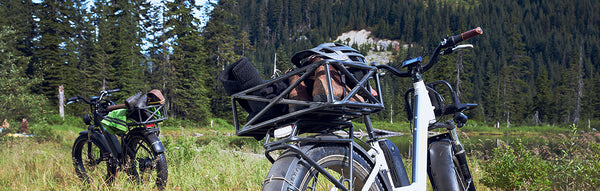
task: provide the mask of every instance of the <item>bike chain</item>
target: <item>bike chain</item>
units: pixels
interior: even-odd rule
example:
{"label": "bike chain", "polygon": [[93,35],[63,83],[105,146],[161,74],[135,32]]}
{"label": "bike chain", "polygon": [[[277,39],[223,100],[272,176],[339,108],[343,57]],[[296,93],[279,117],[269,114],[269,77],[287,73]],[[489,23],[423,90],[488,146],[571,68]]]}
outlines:
{"label": "bike chain", "polygon": [[285,178],[286,177],[270,177],[268,178],[267,178],[262,181],[262,185],[264,186],[267,182],[269,182],[273,180],[278,180],[285,181],[288,185],[292,186],[295,190],[300,190],[300,189],[293,185],[293,183]]}

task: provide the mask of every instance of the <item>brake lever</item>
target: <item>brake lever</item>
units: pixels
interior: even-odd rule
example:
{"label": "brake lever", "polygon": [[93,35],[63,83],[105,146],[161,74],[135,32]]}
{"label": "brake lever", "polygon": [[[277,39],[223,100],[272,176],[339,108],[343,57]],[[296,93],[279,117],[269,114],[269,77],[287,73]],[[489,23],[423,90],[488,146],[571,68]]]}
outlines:
{"label": "brake lever", "polygon": [[453,49],[452,47],[452,51],[453,51],[460,49],[467,48],[471,48],[475,47],[471,44],[462,44],[457,46],[456,45]]}
{"label": "brake lever", "polygon": [[441,52],[440,51],[440,55],[447,55],[452,53],[456,50],[467,48],[471,48],[475,47],[471,44],[460,44],[462,45],[458,45],[452,48],[448,48],[445,50]]}
{"label": "brake lever", "polygon": [[80,102],[80,101],[79,97],[81,96],[76,96],[78,97],[71,97],[66,100],[68,102],[64,105],[67,105]]}

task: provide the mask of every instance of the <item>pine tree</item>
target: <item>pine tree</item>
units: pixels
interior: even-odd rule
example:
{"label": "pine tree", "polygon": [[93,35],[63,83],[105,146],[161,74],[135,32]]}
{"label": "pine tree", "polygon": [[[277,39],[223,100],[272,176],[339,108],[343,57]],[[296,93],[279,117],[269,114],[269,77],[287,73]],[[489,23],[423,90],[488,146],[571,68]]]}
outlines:
{"label": "pine tree", "polygon": [[174,76],[168,94],[171,101],[171,112],[180,117],[196,121],[205,122],[212,116],[210,110],[210,96],[213,90],[207,80],[212,77],[209,72],[209,66],[206,61],[206,50],[201,43],[203,39],[200,37],[199,20],[192,15],[192,11],[200,9],[200,7],[194,6],[194,1],[178,0],[167,4],[168,12],[170,16],[166,22],[166,27],[172,29],[164,35],[169,39],[174,38],[173,52],[172,57],[169,61],[172,63]]}
{"label": "pine tree", "polygon": [[100,15],[98,24],[99,36],[98,42],[102,44],[100,48],[103,50],[99,56],[111,67],[104,68],[113,72],[106,80],[109,84],[104,87],[108,89],[121,88],[120,92],[115,93],[114,100],[121,100],[136,93],[138,91],[144,91],[149,89],[149,85],[146,84],[146,78],[145,74],[147,70],[145,58],[141,52],[142,39],[144,35],[139,24],[141,19],[141,11],[145,9],[148,5],[140,0],[130,2],[122,1],[98,1],[98,10]]}
{"label": "pine tree", "polygon": [[71,63],[76,63],[76,67],[79,72],[77,79],[79,84],[77,88],[80,92],[77,92],[82,95],[92,95],[102,88],[103,77],[97,77],[98,70],[96,70],[97,66],[102,65],[97,58],[98,54],[96,42],[96,31],[94,30],[97,23],[92,12],[88,11],[88,9],[86,1],[76,1],[76,17],[73,18],[73,23],[75,23],[74,42],[73,47],[74,61]]}
{"label": "pine tree", "polygon": [[556,122],[567,124],[572,123],[573,119],[572,118],[573,110],[574,112],[576,101],[572,98],[576,97],[575,92],[572,87],[576,87],[576,84],[572,77],[576,75],[573,68],[565,68],[562,70],[558,84],[554,92],[554,106],[555,104],[554,111],[554,118]]}
{"label": "pine tree", "polygon": [[73,46],[72,42],[74,35],[74,30],[72,27],[72,17],[75,17],[75,8],[72,1],[57,1],[45,1],[41,3],[37,13],[39,19],[38,26],[39,40],[36,45],[37,48],[35,56],[36,66],[42,66],[38,69],[43,75],[44,81],[41,88],[42,91],[52,103],[56,104],[58,100],[58,88],[61,84],[66,86],[65,93],[68,95],[76,95],[77,71],[75,67],[76,63],[70,62],[76,59],[73,53]]}
{"label": "pine tree", "polygon": [[[214,8],[209,14],[211,20],[206,25],[203,31],[202,35],[204,38],[205,47],[210,47],[207,52],[211,56],[209,62],[210,67],[209,73],[217,75],[223,70],[225,66],[235,62],[240,56],[236,54],[235,46],[238,42],[239,27],[232,24],[237,22],[238,17],[232,12],[238,5],[236,1],[232,0],[221,0],[217,4],[213,4]],[[213,111],[212,113],[223,117],[228,116],[230,111],[228,108],[230,100],[226,96],[223,88],[221,84],[215,80],[211,80],[210,83],[215,90],[215,92],[211,98],[211,107]]]}
{"label": "pine tree", "polygon": [[116,51],[117,39],[116,34],[112,31],[115,31],[117,27],[112,15],[115,11],[112,5],[112,1],[106,0],[104,1],[100,0],[95,2],[95,6],[91,8],[93,13],[92,21],[97,29],[94,40],[93,49],[95,50],[94,59],[97,64],[92,65],[90,69],[90,77],[101,83],[99,88],[103,90],[109,89],[120,88],[113,84],[115,80],[113,76],[115,76],[116,70],[113,66],[112,63],[113,58]]}
{"label": "pine tree", "polygon": [[19,120],[24,117],[38,119],[40,119],[39,114],[43,113],[43,107],[47,99],[43,96],[32,93],[31,88],[41,83],[41,78],[31,77],[25,73],[25,68],[17,63],[27,63],[30,57],[20,56],[14,53],[18,51],[9,46],[12,41],[16,31],[9,27],[5,26],[0,26],[0,55],[0,63],[2,63],[2,67],[0,67],[0,96],[0,110],[4,112],[0,112],[0,118],[5,119]]}
{"label": "pine tree", "polygon": [[522,35],[515,31],[510,31],[508,35],[510,46],[506,65],[501,68],[502,82],[502,88],[503,106],[504,114],[508,122],[509,118],[515,119],[514,121],[520,122],[526,118],[526,115],[530,115],[529,110],[527,109],[531,99],[528,92],[529,88],[524,78],[528,73],[525,67],[528,62],[530,62],[530,58],[526,54],[524,44],[522,41]]}
{"label": "pine tree", "polygon": [[145,90],[149,89],[148,85],[145,83],[146,79],[144,75],[146,68],[145,58],[141,53],[141,39],[143,36],[140,31],[140,11],[146,5],[141,3],[144,1],[138,0],[133,2],[117,1],[115,4],[117,11],[114,16],[115,17],[117,26],[116,35],[118,42],[114,56],[111,64],[116,69],[115,73],[116,87],[121,89],[122,93],[126,96],[132,95],[139,90]]}
{"label": "pine tree", "polygon": [[240,28],[231,23],[235,23],[238,17],[230,11],[238,6],[236,0],[225,0],[221,1],[217,4],[211,5],[215,7],[210,14],[211,20],[206,25],[203,32],[205,39],[206,47],[211,47],[211,53],[214,66],[222,70],[225,66],[232,63],[240,57],[235,53],[236,33]]}
{"label": "pine tree", "polygon": [[[502,96],[502,92],[500,76],[500,71],[499,66],[495,66],[495,64],[488,64],[486,68],[485,78],[483,86],[482,97],[483,104],[479,108],[483,108],[485,115],[484,122],[495,123],[493,124],[499,123],[502,117],[502,102],[501,100]],[[495,55],[490,55],[493,59],[499,58]]]}
{"label": "pine tree", "polygon": [[[0,3],[0,26],[5,26],[16,32],[7,33],[5,37],[6,45],[6,52],[11,52],[17,56],[31,57],[34,51],[33,40],[36,35],[34,29],[34,22],[35,4],[30,1],[8,1]],[[21,62],[17,62],[17,66],[25,68],[27,74],[32,75],[35,73],[39,75],[39,71],[34,71],[35,68],[29,69],[29,63]],[[30,63],[32,59],[28,59]]]}
{"label": "pine tree", "polygon": [[550,122],[551,117],[552,99],[552,95],[550,87],[550,83],[548,77],[548,73],[544,66],[540,66],[539,73],[535,81],[536,93],[533,99],[533,108],[537,115],[536,118],[536,122],[542,122],[540,123],[546,122],[546,123]]}

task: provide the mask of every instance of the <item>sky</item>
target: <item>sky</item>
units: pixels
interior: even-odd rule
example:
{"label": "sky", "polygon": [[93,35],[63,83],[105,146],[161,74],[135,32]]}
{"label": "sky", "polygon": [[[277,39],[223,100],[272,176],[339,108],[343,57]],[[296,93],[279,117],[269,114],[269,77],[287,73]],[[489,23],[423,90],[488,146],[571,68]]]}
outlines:
{"label": "sky", "polygon": [[[209,6],[209,1],[212,2],[218,2],[218,0],[195,0],[195,4],[197,5],[201,5],[203,6],[203,9],[196,12],[193,14],[197,17],[202,21],[201,26],[204,26],[208,20],[208,17],[206,17],[206,9],[204,9],[204,7],[205,7]],[[164,0],[149,0],[154,4],[160,3]],[[89,6],[93,5],[93,1],[95,0],[87,0],[87,2],[88,6]],[[39,3],[43,2],[43,0],[32,0],[33,3]],[[209,9],[208,11],[212,10],[213,9]]]}
{"label": "sky", "polygon": [[[217,0],[195,0],[195,4],[197,5],[201,5],[202,6],[201,10],[197,10],[193,12],[193,15],[199,19],[201,22],[199,26],[203,28],[205,26],[206,22],[208,22],[209,18],[206,13],[212,11],[212,7],[210,7],[209,2],[213,2],[215,3],[219,1]],[[162,3],[164,0],[148,0],[154,5]],[[86,0],[86,3],[88,7],[93,6],[95,0]],[[149,45],[149,42],[145,42],[142,46],[142,47],[145,51]],[[40,3],[44,1],[45,0],[32,0],[33,3]],[[151,34],[150,36],[147,36],[147,38],[153,38]],[[171,0],[167,0],[168,1],[173,1]]]}

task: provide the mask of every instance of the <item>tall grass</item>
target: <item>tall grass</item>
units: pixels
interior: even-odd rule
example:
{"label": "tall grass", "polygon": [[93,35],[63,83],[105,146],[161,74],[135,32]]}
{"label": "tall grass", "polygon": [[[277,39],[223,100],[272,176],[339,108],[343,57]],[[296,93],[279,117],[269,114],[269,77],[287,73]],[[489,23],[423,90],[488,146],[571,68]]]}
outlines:
{"label": "tall grass", "polygon": [[[238,137],[234,135],[233,127],[222,121],[215,120],[212,126],[176,121],[161,130],[161,139],[166,148],[166,154],[169,172],[167,190],[261,190],[262,182],[271,166],[263,154],[262,142],[249,138]],[[100,183],[84,184],[75,174],[71,159],[71,147],[80,130],[85,130],[81,124],[57,121],[51,124],[32,125],[30,131],[36,137],[26,138],[12,138],[4,136],[0,137],[0,190],[152,190],[154,185],[142,185],[128,181],[126,173],[118,172],[115,182],[108,184]],[[598,179],[589,176],[599,176],[600,163],[598,159],[600,151],[600,133],[580,135],[567,128],[567,133],[555,133],[565,137],[557,142],[535,148],[521,148],[512,150],[513,156],[530,158],[515,165],[522,167],[550,164],[552,171],[538,171],[552,176],[544,178],[554,181],[548,186],[544,181],[545,188],[558,189],[589,188],[591,187],[576,187],[577,181],[592,180],[584,183],[589,186],[599,186]],[[478,190],[485,190],[488,186],[495,189],[508,189],[531,188],[520,186],[507,188],[497,187],[501,179],[485,179],[485,177],[501,177],[493,173],[521,173],[511,177],[529,176],[525,170],[513,172],[516,168],[497,167],[504,170],[495,170],[494,165],[506,164],[501,156],[508,156],[512,151],[499,149],[491,153],[469,154],[469,164]],[[520,131],[499,130],[493,127],[471,125],[461,128],[460,131],[475,133],[479,130],[504,133]],[[378,122],[375,126],[390,130],[409,131],[408,124],[393,124]],[[546,132],[565,131],[561,129],[556,130],[548,127],[515,127],[515,129],[529,130],[523,134]],[[557,149],[566,153],[561,155],[556,154]],[[404,162],[409,168],[410,173],[410,160]],[[535,185],[535,181],[525,185]],[[561,184],[553,187],[552,183]]]}
{"label": "tall grass", "polygon": [[70,148],[55,142],[38,142],[36,139],[22,138],[3,139],[0,151],[0,174],[0,184],[4,189],[13,190],[76,190],[81,189],[78,185],[80,182],[74,174],[73,166],[70,159]]}
{"label": "tall grass", "polygon": [[229,139],[220,135],[209,141],[204,141],[198,138],[188,137],[174,139],[170,138],[166,138],[165,143],[169,159],[169,186],[175,189],[192,190],[260,190],[262,181],[267,172],[270,167],[270,163],[261,155],[257,153],[249,152],[250,150],[236,148],[229,145]]}
{"label": "tall grass", "polygon": [[[467,122],[465,126],[458,129],[460,131],[467,133],[492,134],[498,135],[505,134],[544,134],[553,133],[551,134],[560,133],[569,133],[570,129],[568,126],[541,125],[539,126],[510,126],[512,127],[501,126],[497,128],[486,124],[471,120]],[[372,124],[374,128],[379,129],[392,131],[399,132],[410,132],[413,124],[403,121],[391,123],[387,121],[373,121]],[[357,120],[354,124],[357,129],[364,129],[364,124],[360,123],[360,120]]]}
{"label": "tall grass", "polygon": [[[226,136],[232,134],[219,132],[207,129],[168,128],[161,133],[161,138],[166,148],[166,152],[169,174],[166,190],[260,190],[262,181],[270,167],[270,163],[262,154],[262,148],[258,141],[250,138],[241,138],[233,136]],[[34,125],[30,130],[37,137],[24,138],[0,137],[0,190],[134,190],[146,190],[153,189],[153,185],[141,185],[128,181],[126,173],[117,171],[117,178],[113,183],[107,184],[95,182],[90,185],[85,184],[76,176],[71,159],[71,147],[81,128],[65,125],[40,126]]]}
{"label": "tall grass", "polygon": [[592,133],[588,132],[580,133],[575,126],[571,126],[570,134],[559,134],[552,145],[546,144],[539,145],[533,149],[527,148],[519,141],[513,144],[502,147],[495,148],[493,152],[483,164],[483,168],[485,172],[482,180],[485,185],[496,189],[509,190],[597,190],[600,186],[600,133]]}

